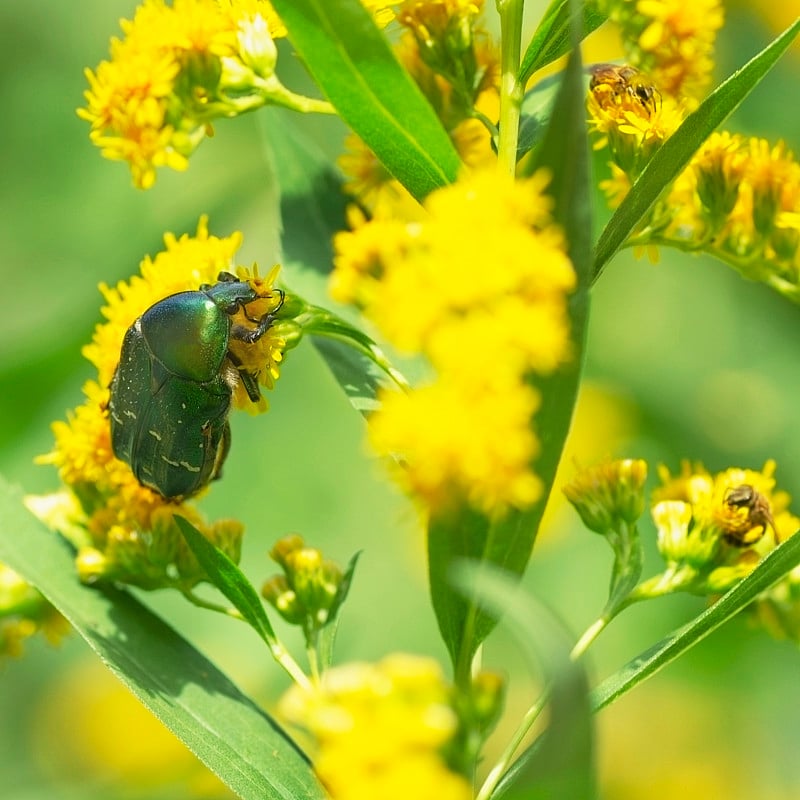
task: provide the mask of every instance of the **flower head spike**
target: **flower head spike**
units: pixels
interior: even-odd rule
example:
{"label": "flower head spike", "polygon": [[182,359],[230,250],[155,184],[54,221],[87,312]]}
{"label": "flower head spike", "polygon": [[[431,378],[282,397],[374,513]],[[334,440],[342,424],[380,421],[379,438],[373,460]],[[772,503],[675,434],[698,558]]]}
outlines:
{"label": "flower head spike", "polygon": [[313,643],[316,632],[330,622],[330,611],[337,600],[340,588],[345,579],[343,571],[336,563],[324,558],[320,550],[305,545],[301,537],[295,534],[283,538],[276,543],[271,553],[272,558],[281,566],[283,573],[266,580],[261,593],[289,623],[302,626],[309,644]]}
{"label": "flower head spike", "polygon": [[575,285],[575,274],[564,250],[563,236],[550,220],[550,201],[544,193],[546,174],[515,182],[493,170],[468,174],[452,186],[429,195],[419,221],[373,220],[337,237],[333,286],[340,297],[361,303],[366,313],[398,349],[426,356],[432,375],[426,383],[408,395],[386,393],[370,427],[370,438],[378,453],[399,455],[405,464],[396,474],[404,486],[430,507],[443,508],[462,501],[483,512],[502,514],[510,507],[528,507],[540,497],[541,485],[530,466],[538,453],[538,442],[530,423],[539,403],[538,393],[527,380],[532,373],[548,374],[571,357],[566,297]]}

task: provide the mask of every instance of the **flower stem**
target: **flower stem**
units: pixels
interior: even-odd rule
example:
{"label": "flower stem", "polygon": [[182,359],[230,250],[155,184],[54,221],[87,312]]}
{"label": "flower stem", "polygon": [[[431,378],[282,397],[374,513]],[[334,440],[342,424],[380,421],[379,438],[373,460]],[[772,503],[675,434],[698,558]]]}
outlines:
{"label": "flower stem", "polygon": [[544,708],[549,698],[551,685],[547,685],[543,690],[539,698],[527,711],[497,762],[490,771],[474,800],[488,800],[492,795],[502,777],[507,771],[517,750]]}
{"label": "flower stem", "polygon": [[[308,678],[299,666],[278,640],[274,639],[268,640],[264,639],[274,659],[301,688],[308,690],[312,685]],[[195,606],[217,612],[241,621],[247,621],[237,609],[205,600],[197,595],[189,589],[181,587],[180,592]]]}
{"label": "flower stem", "polygon": [[519,84],[518,77],[521,55],[521,40],[524,0],[496,0],[501,29],[501,66],[500,111],[498,150],[498,165],[501,170],[512,176],[515,174],[521,105],[525,88]]}
{"label": "flower stem", "polygon": [[590,625],[577,641],[570,654],[570,661],[577,661],[605,628],[611,620],[611,617],[603,614]]}

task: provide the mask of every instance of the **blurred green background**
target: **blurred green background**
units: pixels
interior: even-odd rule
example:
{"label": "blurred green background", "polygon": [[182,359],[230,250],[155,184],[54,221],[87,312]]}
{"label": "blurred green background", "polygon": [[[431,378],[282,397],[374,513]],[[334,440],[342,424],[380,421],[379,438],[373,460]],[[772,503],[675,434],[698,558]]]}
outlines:
{"label": "blurred green background", "polygon": [[[0,472],[32,493],[56,488],[55,470],[33,465],[33,457],[51,449],[50,423],[81,402],[81,385],[92,373],[79,353],[99,319],[98,283],[128,279],[144,256],[161,250],[163,232],[192,232],[201,213],[209,213],[212,233],[245,232],[239,263],[269,266],[278,259],[274,205],[263,141],[277,110],[218,124],[215,138],[202,144],[186,174],[161,173],[155,188],[145,193],[133,190],[125,166],[100,159],[75,111],[86,85],[81,71],[106,57],[109,38],[136,5],[122,0],[94,0],[0,4],[2,141],[2,275],[6,289],[0,341]],[[677,468],[680,458],[702,460],[712,470],[777,460],[779,484],[800,501],[800,439],[798,432],[800,309],[710,260],[664,252],[657,267],[624,253],[609,267],[595,293],[587,371],[591,383],[583,395],[570,453],[584,463],[607,454],[639,456]],[[443,656],[425,586],[424,542],[412,508],[390,487],[363,447],[363,427],[313,349],[305,344],[290,354],[267,416],[233,418],[233,448],[224,479],[200,504],[211,518],[236,515],[247,525],[243,567],[256,584],[272,572],[265,552],[278,536],[295,530],[343,563],[357,548],[365,551],[340,631],[338,659],[372,659],[398,649]],[[598,715],[598,759],[603,798],[780,798],[800,797],[800,655],[796,647],[734,620],[675,665]],[[75,635],[56,651],[35,639],[22,660],[5,664],[0,670],[0,795],[6,800],[85,798],[220,798],[229,796],[128,696]],[[562,502],[556,501],[525,581],[577,634],[592,620],[604,601],[610,561],[603,542],[582,531]],[[269,704],[287,684],[245,627],[187,607],[180,599],[160,594],[144,597],[244,687]],[[603,635],[589,657],[590,675],[596,681],[702,609],[702,600],[678,597],[631,609]],[[784,139],[796,154],[800,149],[800,49],[796,46],[728,124],[747,134]],[[793,2],[730,4],[718,49],[717,76],[727,75],[764,45],[800,8]],[[530,699],[529,670],[509,633],[502,628],[486,648],[485,661],[523,679],[511,688],[509,702],[518,713]],[[334,120],[300,120],[305,132],[335,155],[344,132]],[[303,86],[297,64],[288,83]],[[651,546],[646,570],[659,568]]]}

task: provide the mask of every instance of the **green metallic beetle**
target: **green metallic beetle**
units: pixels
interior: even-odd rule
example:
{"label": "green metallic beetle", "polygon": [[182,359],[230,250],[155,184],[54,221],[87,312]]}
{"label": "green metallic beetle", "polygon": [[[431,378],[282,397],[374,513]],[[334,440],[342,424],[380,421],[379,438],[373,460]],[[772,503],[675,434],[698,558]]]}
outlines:
{"label": "green metallic beetle", "polygon": [[[168,499],[186,499],[218,477],[230,447],[229,413],[233,391],[240,379],[254,404],[261,398],[256,376],[242,369],[229,348],[231,338],[253,344],[267,332],[284,300],[281,292],[279,306],[256,320],[247,315],[247,306],[260,298],[250,285],[223,271],[214,285],[202,285],[198,291],[183,291],[160,300],[138,317],[125,334],[119,362],[111,383],[109,405],[112,449],[116,457],[128,463],[138,481]],[[233,323],[231,317],[241,308],[252,327]]]}

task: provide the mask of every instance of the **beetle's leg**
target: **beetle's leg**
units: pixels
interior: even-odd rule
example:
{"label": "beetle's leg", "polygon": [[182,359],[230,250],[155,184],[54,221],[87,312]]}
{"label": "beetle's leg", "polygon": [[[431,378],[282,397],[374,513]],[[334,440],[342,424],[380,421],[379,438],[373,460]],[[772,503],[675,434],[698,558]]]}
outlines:
{"label": "beetle's leg", "polygon": [[232,326],[230,335],[234,338],[249,344],[256,342],[263,336],[273,323],[277,313],[282,306],[285,300],[285,291],[278,289],[274,290],[281,296],[278,305],[268,313],[259,318],[252,318],[245,313],[245,317],[257,327],[253,328],[247,328],[241,325],[236,325]]}
{"label": "beetle's leg", "polygon": [[236,369],[241,380],[250,399],[253,403],[258,403],[261,399],[261,395],[257,379],[257,375],[243,368],[240,360],[229,350],[227,356],[230,361]]}

